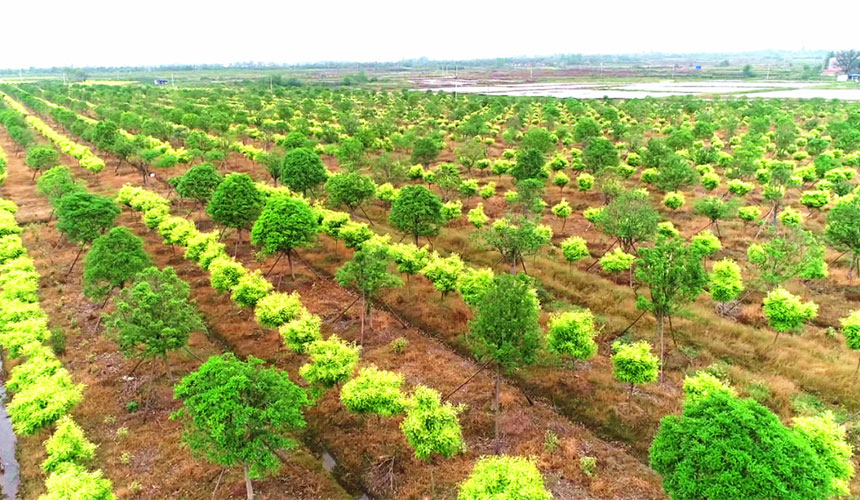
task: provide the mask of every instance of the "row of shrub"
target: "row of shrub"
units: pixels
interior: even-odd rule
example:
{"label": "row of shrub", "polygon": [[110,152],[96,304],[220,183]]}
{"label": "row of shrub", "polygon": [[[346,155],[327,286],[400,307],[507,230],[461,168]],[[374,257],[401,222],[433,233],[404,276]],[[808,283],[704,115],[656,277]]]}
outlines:
{"label": "row of shrub", "polygon": [[[322,319],[305,308],[298,293],[279,293],[258,269],[252,272],[227,254],[216,232],[201,232],[187,219],[170,215],[170,204],[167,199],[151,191],[126,184],[117,195],[116,201],[141,213],[144,224],[162,236],[166,244],[185,247],[185,257],[195,262],[210,273],[210,284],[218,293],[230,293],[233,301],[241,307],[253,309],[257,321],[262,327],[277,328],[287,347],[299,354],[307,354],[311,361],[300,368],[299,374],[316,389],[327,389],[344,384],[340,397],[347,409],[354,413],[374,413],[381,416],[406,415],[400,427],[419,458],[428,458],[434,454],[450,457],[465,450],[465,445],[457,418],[458,407],[442,402],[440,394],[431,388],[417,386],[408,398],[401,391],[403,375],[370,367],[361,369],[357,378],[352,378],[360,357],[360,347],[332,335],[324,340],[321,333]],[[272,188],[268,196],[277,196],[284,190]]]}
{"label": "row of shrub", "polygon": [[103,478],[100,470],[88,471],[87,466],[93,460],[96,446],[87,440],[82,429],[71,418],[70,413],[83,399],[83,385],[74,383],[70,374],[63,366],[52,349],[44,343],[51,338],[47,316],[39,304],[39,275],[32,260],[28,255],[20,236],[22,230],[15,220],[17,206],[9,200],[0,199],[0,345],[5,349],[9,359],[22,360],[10,372],[6,387],[13,395],[7,406],[14,432],[23,436],[33,435],[43,428],[53,428],[53,434],[45,443],[47,458],[42,464],[42,469],[49,475],[46,481],[47,493],[40,498],[44,500],[79,498],[106,500],[114,498],[111,480]]}
{"label": "row of shrub", "polygon": [[51,141],[64,153],[74,157],[78,160],[82,168],[95,172],[99,172],[104,169],[105,165],[104,161],[93,153],[89,147],[80,144],[57,132],[43,121],[30,113],[27,109],[8,95],[4,93],[0,92],[4,101],[12,108],[22,114],[26,115],[26,123],[36,130]]}

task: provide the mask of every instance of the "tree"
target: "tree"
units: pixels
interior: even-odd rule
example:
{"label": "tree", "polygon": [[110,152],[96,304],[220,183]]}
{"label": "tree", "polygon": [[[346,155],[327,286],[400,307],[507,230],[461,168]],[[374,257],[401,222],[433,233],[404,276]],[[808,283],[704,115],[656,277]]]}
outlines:
{"label": "tree", "polygon": [[744,288],[740,267],[733,260],[726,258],[714,263],[712,267],[712,271],[709,276],[709,283],[708,287],[713,300],[723,303],[737,300]]}
{"label": "tree", "polygon": [[678,191],[695,184],[698,178],[698,173],[692,166],[688,160],[676,154],[670,154],[660,164],[654,184],[662,191],[667,192]]}
{"label": "tree", "polygon": [[60,469],[69,464],[86,465],[94,459],[96,446],[87,439],[82,429],[70,416],[66,415],[57,421],[56,429],[52,435],[45,443],[47,458],[42,464],[42,470],[49,473]]}
{"label": "tree", "polygon": [[[365,176],[355,172],[335,174],[328,178],[324,188],[327,195],[329,203],[333,206],[338,207],[344,205],[348,208],[351,214],[364,203],[374,197],[376,190],[375,184],[369,176]],[[370,218],[362,207],[362,212],[368,219]]]}
{"label": "tree", "polygon": [[307,351],[311,361],[302,366],[299,371],[301,377],[305,379],[308,383],[326,388],[331,388],[348,380],[352,374],[356,365],[359,361],[360,347],[342,340],[337,335],[333,335],[327,339],[314,341],[308,346]]}
{"label": "tree", "polygon": [[711,196],[696,201],[693,212],[698,215],[702,215],[708,217],[715,228],[718,237],[721,238],[721,234],[718,221],[732,217],[736,211],[736,203],[733,201],[724,201],[721,197]]}
{"label": "tree", "polygon": [[123,288],[126,283],[132,280],[135,275],[150,266],[151,262],[143,247],[143,241],[126,227],[114,227],[108,233],[97,238],[94,242],[84,261],[83,282],[83,291],[88,298],[96,300],[109,297],[111,292],[115,288]]}
{"label": "tree", "polygon": [[825,236],[832,246],[838,250],[851,253],[851,262],[849,266],[849,280],[855,272],[860,276],[860,195],[849,195],[839,199],[828,212],[827,221],[824,232]]}
{"label": "tree", "polygon": [[222,175],[210,163],[201,163],[190,168],[180,179],[176,187],[178,193],[181,197],[193,200],[203,205],[208,202],[214,192],[224,179]]}
{"label": "tree", "polygon": [[831,486],[836,496],[847,496],[851,495],[849,483],[855,472],[852,460],[852,447],[846,441],[846,431],[845,427],[837,423],[831,410],[829,410],[819,415],[795,417],[793,421],[793,431],[802,439],[808,443],[823,465],[833,476]]}
{"label": "tree", "polygon": [[224,181],[220,183],[213,193],[207,207],[207,211],[215,222],[224,226],[237,229],[236,250],[241,240],[241,231],[250,227],[260,214],[264,205],[264,199],[251,177],[246,174],[234,173],[226,176]]}
{"label": "tree", "polygon": [[703,290],[707,282],[707,276],[699,255],[695,252],[678,237],[660,237],[652,248],[640,248],[635,273],[637,281],[648,286],[649,297],[641,296],[637,297],[637,308],[652,312],[657,322],[656,334],[659,338],[661,367],[664,359],[664,318],[668,318],[671,325],[671,317],[688,304],[694,301]]}
{"label": "tree", "polygon": [[417,385],[406,402],[406,415],[400,426],[409,444],[413,449],[417,458],[424,460],[432,460],[437,455],[449,458],[466,451],[466,446],[457,416],[464,408],[460,406],[454,406],[448,402],[443,403],[438,392],[423,385]]}
{"label": "tree", "polygon": [[400,391],[403,383],[403,375],[393,372],[378,369],[374,365],[360,370],[359,375],[345,384],[340,393],[340,400],[350,412],[358,414],[375,414],[385,418],[403,413],[405,408],[405,399]]}
{"label": "tree", "polygon": [[251,244],[261,247],[261,252],[265,255],[273,255],[277,253],[278,257],[269,272],[273,269],[283,255],[287,255],[291,277],[295,280],[292,258],[292,254],[295,249],[306,246],[314,241],[319,228],[317,215],[303,200],[281,196],[270,199],[255,223],[251,232]]}
{"label": "tree", "polygon": [[422,185],[409,185],[402,188],[389,213],[389,223],[400,231],[413,236],[417,246],[420,236],[436,236],[444,222],[442,216],[442,202],[439,197]]}
{"label": "tree", "polygon": [[281,464],[280,450],[294,448],[298,443],[288,435],[305,427],[303,409],[310,404],[306,392],[291,381],[287,372],[273,368],[263,368],[263,361],[251,356],[245,361],[238,360],[232,353],[210,357],[198,370],[186,376],[175,388],[175,398],[183,401],[183,407],[170,417],[184,422],[183,440],[195,455],[224,467],[242,466],[245,474],[247,498],[253,499],[252,478],[261,478],[267,473],[275,472]]}
{"label": "tree", "polygon": [[616,341],[611,345],[614,352],[611,358],[613,365],[613,374],[617,380],[630,384],[629,397],[632,393],[635,384],[644,384],[656,381],[662,369],[660,359],[652,353],[650,344],[646,340],[633,343],[623,343]]}
{"label": "tree", "polygon": [[469,334],[467,338],[471,348],[479,360],[484,363],[492,363],[495,368],[494,398],[492,408],[496,415],[494,433],[497,452],[500,448],[499,433],[501,378],[503,371],[513,371],[536,362],[536,354],[541,342],[541,330],[538,322],[540,307],[531,279],[526,277],[503,274],[494,277],[492,284],[474,309],[475,319],[469,322]]}
{"label": "tree", "polygon": [[575,262],[591,256],[587,246],[587,243],[583,237],[573,236],[561,241],[561,247],[562,253],[565,259],[569,264]]}
{"label": "tree", "polygon": [[762,310],[770,325],[776,332],[774,344],[782,332],[795,332],[801,330],[804,324],[817,316],[818,306],[812,302],[803,303],[799,297],[792,294],[783,288],[778,288],[769,292],[763,301]]}
{"label": "tree", "polygon": [[[840,321],[843,333],[846,339],[847,346],[851,349],[860,351],[860,310],[852,311],[846,318],[842,318]],[[860,373],[860,359],[858,359],[858,364],[854,374]]]}
{"label": "tree", "polygon": [[604,168],[618,166],[620,163],[620,156],[616,147],[611,141],[602,137],[597,137],[590,140],[583,151],[583,163],[594,174],[601,172]]}
{"label": "tree", "polygon": [[586,143],[591,139],[596,137],[600,137],[603,135],[602,128],[594,118],[588,117],[580,117],[577,121],[574,128],[574,138],[577,142]]}
{"label": "tree", "polygon": [[162,271],[155,267],[149,267],[136,275],[131,286],[122,290],[114,300],[115,308],[113,312],[104,315],[106,335],[117,343],[124,356],[131,358],[139,358],[140,362],[157,357],[162,358],[169,373],[170,369],[166,361],[167,352],[185,347],[191,332],[204,329],[204,325],[193,304],[189,301],[190,291],[189,285],[178,277],[172,267],[165,267]]}
{"label": "tree", "polygon": [[383,289],[402,286],[403,282],[400,278],[388,272],[391,261],[391,256],[387,244],[375,244],[367,243],[354,253],[352,260],[345,263],[336,273],[336,279],[341,286],[356,288],[361,294],[363,304],[361,319],[360,345],[363,345],[366,318],[372,330],[372,323],[370,315],[372,302]]}
{"label": "tree", "polygon": [[516,162],[509,174],[518,180],[533,179],[538,179],[543,180],[547,178],[548,174],[544,167],[545,165],[545,158],[543,153],[537,149],[522,149],[516,153]]}
{"label": "tree", "polygon": [[47,493],[39,497],[40,500],[65,500],[72,499],[103,500],[115,500],[115,496],[112,491],[112,482],[108,479],[103,477],[101,470],[89,472],[82,466],[75,464],[66,464],[50,474],[45,481]]}
{"label": "tree", "polygon": [[56,207],[57,222],[56,227],[70,241],[79,245],[79,250],[67,274],[71,273],[86,244],[92,242],[101,234],[113,225],[121,210],[113,200],[84,191],[75,191],[67,194],[60,199]]}
{"label": "tree", "polygon": [[523,263],[524,256],[535,253],[551,239],[551,229],[549,234],[550,238],[546,238],[546,226],[542,226],[525,217],[517,216],[509,216],[496,221],[482,230],[476,233],[476,237],[484,246],[492,248],[499,252],[503,260],[509,264],[511,273],[516,274],[518,265]]}
{"label": "tree", "polygon": [[656,232],[660,217],[647,200],[633,192],[624,192],[600,211],[595,220],[595,224],[605,233],[618,238],[624,251],[630,253],[638,242],[650,240]]}
{"label": "tree", "polygon": [[36,182],[37,188],[37,192],[48,199],[52,206],[56,207],[59,200],[64,196],[69,193],[77,191],[85,191],[86,188],[79,182],[75,180],[69,168],[65,166],[56,166],[44,172]]}
{"label": "tree", "polygon": [[832,483],[833,475],[822,463],[805,439],[782,424],[770,410],[751,399],[740,399],[721,390],[696,401],[685,403],[681,416],[673,415],[664,417],[650,449],[651,467],[663,476],[663,488],[671,498],[699,499],[730,498],[778,498],[790,500],[827,499],[833,497]]}
{"label": "tree", "polygon": [[557,140],[548,129],[540,127],[530,127],[523,135],[521,142],[521,147],[524,149],[535,149],[544,154],[548,153],[556,146]]}
{"label": "tree", "polygon": [[59,164],[59,154],[53,147],[47,146],[38,146],[27,149],[26,161],[27,165],[33,170],[33,181],[40,171],[48,169]]}
{"label": "tree", "polygon": [[543,479],[534,461],[523,457],[512,457],[504,456],[489,456],[480,458],[475,465],[472,473],[459,487],[458,500],[512,499],[535,500],[552,500],[552,494],[545,488]]}
{"label": "tree", "polygon": [[783,236],[775,237],[763,244],[751,244],[747,250],[748,262],[758,268],[757,286],[764,285],[768,288],[780,285],[796,276],[806,279],[816,279],[826,276],[827,264],[824,258],[825,249],[816,236],[810,232],[790,227]]}
{"label": "tree", "polygon": [[437,158],[441,150],[441,146],[435,138],[431,137],[424,137],[416,139],[412,150],[411,159],[412,163],[419,163],[427,166]]}
{"label": "tree", "polygon": [[853,50],[847,50],[845,51],[840,51],[835,53],[834,56],[836,60],[836,64],[841,68],[842,72],[848,74],[854,73],[860,66],[860,52]]}
{"label": "tree", "polygon": [[303,147],[299,147],[291,150],[285,154],[279,177],[281,181],[292,190],[307,193],[308,190],[312,190],[324,183],[328,177],[328,173],[319,155],[311,149]]}
{"label": "tree", "polygon": [[597,351],[597,345],[594,340],[597,333],[594,328],[594,319],[592,313],[587,310],[581,310],[562,313],[551,317],[548,328],[546,339],[547,348],[551,351],[562,355],[569,356],[575,360],[587,360],[593,357]]}

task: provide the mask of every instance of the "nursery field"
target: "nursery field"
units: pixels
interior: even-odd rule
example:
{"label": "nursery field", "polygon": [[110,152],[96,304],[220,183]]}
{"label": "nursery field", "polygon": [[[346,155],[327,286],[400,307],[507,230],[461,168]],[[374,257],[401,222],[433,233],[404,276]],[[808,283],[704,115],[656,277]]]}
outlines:
{"label": "nursery field", "polygon": [[[860,482],[854,474],[860,439],[860,103],[838,100],[679,96],[637,99],[583,99],[399,90],[238,85],[167,88],[144,85],[67,85],[46,81],[0,85],[0,339],[7,412],[18,446],[1,484],[23,498],[487,499],[826,498],[860,496]],[[624,92],[653,92],[644,84]]]}

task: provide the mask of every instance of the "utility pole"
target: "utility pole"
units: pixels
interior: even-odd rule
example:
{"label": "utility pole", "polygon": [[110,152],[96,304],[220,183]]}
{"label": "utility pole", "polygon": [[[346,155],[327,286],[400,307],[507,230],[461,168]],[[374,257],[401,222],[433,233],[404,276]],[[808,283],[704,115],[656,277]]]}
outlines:
{"label": "utility pole", "polygon": [[767,68],[766,79],[767,80],[769,80],[770,67],[770,63],[769,63]]}

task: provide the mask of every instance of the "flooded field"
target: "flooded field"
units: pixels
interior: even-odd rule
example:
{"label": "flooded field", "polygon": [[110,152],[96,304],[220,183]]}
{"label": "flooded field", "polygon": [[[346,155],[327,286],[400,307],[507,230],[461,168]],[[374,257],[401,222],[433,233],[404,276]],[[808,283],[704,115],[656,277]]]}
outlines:
{"label": "flooded field", "polygon": [[478,83],[465,80],[447,81],[442,78],[418,82],[422,90],[492,95],[571,98],[607,98],[616,99],[677,96],[681,95],[702,96],[714,95],[770,98],[792,98],[805,99],[818,98],[860,101],[860,87],[843,89],[822,88],[823,84],[819,83],[780,81],[706,81],[684,82],[669,81],[626,84],[622,83],[613,84],[580,82],[558,83],[526,83],[522,84],[500,83]]}

